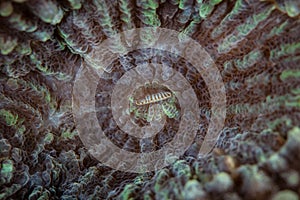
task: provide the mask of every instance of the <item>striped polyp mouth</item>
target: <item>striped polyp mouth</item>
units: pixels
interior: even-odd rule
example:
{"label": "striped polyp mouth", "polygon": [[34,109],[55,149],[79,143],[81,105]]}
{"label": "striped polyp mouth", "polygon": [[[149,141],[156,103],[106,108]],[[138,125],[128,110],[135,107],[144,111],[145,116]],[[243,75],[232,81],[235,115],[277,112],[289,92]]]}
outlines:
{"label": "striped polyp mouth", "polygon": [[132,120],[139,126],[143,126],[147,125],[154,120],[159,120],[163,119],[163,114],[169,118],[177,118],[178,120],[180,114],[178,102],[175,95],[165,86],[155,83],[149,84],[151,83],[146,83],[146,84],[135,89],[133,93],[129,99],[129,110]]}

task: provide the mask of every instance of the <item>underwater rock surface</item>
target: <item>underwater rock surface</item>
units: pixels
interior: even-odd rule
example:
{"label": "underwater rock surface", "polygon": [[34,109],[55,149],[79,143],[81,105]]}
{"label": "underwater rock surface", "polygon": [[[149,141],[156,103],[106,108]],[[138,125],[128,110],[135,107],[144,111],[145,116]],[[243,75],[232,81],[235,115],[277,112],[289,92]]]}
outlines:
{"label": "underwater rock surface", "polygon": [[[138,0],[60,0],[2,0],[0,4],[0,199],[163,199],[274,199],[299,199],[300,193],[300,20],[300,5],[298,1],[288,0],[283,1],[271,0]],[[117,124],[112,119],[110,95],[115,85],[125,72],[142,63],[152,62],[170,66],[184,76],[195,92],[200,110],[199,116],[200,120],[197,134],[192,145],[171,165],[156,171],[139,174],[119,171],[106,166],[91,155],[80,139],[72,111],[72,91],[75,78],[82,63],[91,61],[98,45],[106,39],[120,32],[141,27],[159,27],[179,31],[181,36],[188,35],[200,44],[213,59],[222,77],[226,91],[226,119],[213,151],[205,156],[198,154],[212,116],[210,94],[203,78],[184,57],[155,49],[140,49],[121,56],[110,65],[111,72],[104,73],[98,84],[95,106],[99,123],[103,125],[106,136],[120,148],[134,152],[142,152],[144,148],[138,140],[128,134],[120,134]],[[143,144],[147,150],[160,148],[172,139],[178,129],[178,121],[168,118],[180,112],[179,105],[172,104],[165,117],[161,117],[167,124],[165,129],[154,137],[150,144],[146,139]],[[149,123],[149,117],[140,118],[135,112],[134,116],[140,124]],[[142,37],[137,40],[148,41]]]}

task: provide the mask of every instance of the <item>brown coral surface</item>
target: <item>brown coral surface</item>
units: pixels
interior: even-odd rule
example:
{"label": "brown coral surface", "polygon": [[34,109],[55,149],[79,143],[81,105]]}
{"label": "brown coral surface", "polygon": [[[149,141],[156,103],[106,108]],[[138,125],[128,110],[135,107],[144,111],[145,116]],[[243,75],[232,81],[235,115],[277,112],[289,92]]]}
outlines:
{"label": "brown coral surface", "polygon": [[[296,0],[271,1],[244,0],[100,0],[1,0],[0,5],[0,199],[185,199],[281,199],[298,200],[300,195],[300,10],[300,3]],[[212,152],[204,156],[198,153],[208,128],[212,113],[209,88],[203,76],[182,56],[159,49],[137,49],[119,57],[113,61],[98,83],[95,96],[98,121],[106,135],[115,145],[128,151],[140,153],[144,148],[138,139],[127,134],[122,133],[113,119],[110,104],[111,94],[115,85],[126,72],[143,63],[156,63],[170,66],[184,77],[195,93],[200,111],[199,115],[200,121],[193,144],[171,165],[155,171],[139,174],[115,170],[100,162],[90,153],[79,137],[72,111],[72,92],[77,73],[85,62],[93,66],[93,59],[98,51],[94,50],[104,41],[123,31],[143,27],[159,27],[177,31],[181,37],[187,35],[199,43],[212,58],[222,78],[226,91],[226,116],[224,124]],[[171,118],[173,112],[181,112],[177,101],[165,113],[166,127],[148,143],[148,139],[143,141],[147,151],[159,149],[171,140],[178,130],[178,125],[181,118]],[[144,124],[149,122],[149,117],[140,118],[136,112],[132,112],[131,117],[137,117],[137,123]],[[136,41],[149,41],[141,36]]]}

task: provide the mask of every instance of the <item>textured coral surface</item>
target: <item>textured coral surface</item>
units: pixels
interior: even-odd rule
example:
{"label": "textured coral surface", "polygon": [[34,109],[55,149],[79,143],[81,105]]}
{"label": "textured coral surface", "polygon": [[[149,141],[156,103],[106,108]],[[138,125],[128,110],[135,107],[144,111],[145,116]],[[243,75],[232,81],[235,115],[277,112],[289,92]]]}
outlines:
{"label": "textured coral surface", "polygon": [[[300,14],[300,3],[296,0],[236,0],[63,0],[0,0],[0,199],[183,199],[226,199],[230,200],[247,199],[281,199],[298,200],[300,195]],[[186,34],[198,42],[212,57],[222,77],[226,91],[226,119],[214,149],[210,154],[203,156],[198,154],[199,148],[207,131],[212,112],[208,88],[202,76],[183,57],[155,49],[140,49],[121,56],[111,64],[112,73],[106,72],[98,83],[96,101],[97,117],[106,134],[118,147],[135,152],[143,151],[141,144],[128,134],[121,134],[112,118],[109,106],[111,93],[114,86],[124,73],[142,63],[151,62],[168,65],[185,77],[195,92],[200,110],[200,122],[194,142],[186,152],[182,152],[182,156],[171,165],[159,170],[140,174],[119,171],[106,166],[91,155],[81,141],[72,112],[72,90],[76,74],[82,63],[93,60],[96,47],[103,41],[122,31],[142,27],[160,27],[178,31],[182,37]],[[166,116],[166,128],[153,138],[152,148],[160,148],[173,137],[178,129],[178,119],[171,119]],[[142,37],[137,40],[148,40]]]}

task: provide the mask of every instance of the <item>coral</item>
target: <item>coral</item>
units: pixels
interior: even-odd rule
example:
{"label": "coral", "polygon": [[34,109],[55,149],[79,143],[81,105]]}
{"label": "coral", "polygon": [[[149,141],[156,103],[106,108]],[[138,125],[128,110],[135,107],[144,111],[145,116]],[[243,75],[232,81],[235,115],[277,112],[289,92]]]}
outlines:
{"label": "coral", "polygon": [[[295,199],[299,199],[300,189],[300,111],[300,5],[298,1],[257,0],[121,0],[2,0],[0,4],[0,199],[231,199]],[[124,132],[113,116],[111,100],[115,87],[126,73],[135,70],[137,77],[160,75],[164,81],[174,76],[173,69],[192,87],[199,107],[197,133],[190,146],[179,158],[167,157],[169,165],[155,171],[142,173],[124,172],[109,167],[97,160],[81,140],[78,124],[71,107],[81,103],[74,101],[73,90],[78,72],[88,65],[103,71],[97,83],[95,94],[91,94],[95,100],[95,115],[107,138],[118,148],[138,154],[158,151],[171,142],[180,128],[180,122],[187,119],[181,116],[184,111],[177,93],[165,86],[153,88],[138,96],[138,101],[151,97],[155,102],[138,104],[127,97],[119,105],[128,105],[130,118],[141,127],[152,125],[159,121],[165,121],[164,126],[156,135],[141,139]],[[179,40],[184,44],[187,37],[194,38],[212,58],[224,84],[226,95],[226,118],[212,151],[205,155],[198,154],[208,131],[211,120],[220,112],[212,109],[211,98],[217,94],[211,91],[216,85],[207,83],[207,76],[198,72],[196,68],[186,57],[196,56],[195,50],[187,48],[180,53],[178,44],[171,44],[166,48],[135,48],[157,43],[157,39],[150,28],[133,35],[130,31],[118,38],[114,35],[132,29],[146,27],[171,29],[179,32]],[[107,45],[112,51],[106,58],[98,55],[107,49],[98,46],[110,38],[114,38]],[[150,63],[154,64],[139,71],[136,67]],[[176,81],[178,88],[186,89],[184,83]],[[163,65],[162,72],[155,68],[155,64]],[[166,98],[158,99],[160,92],[165,92]],[[98,66],[103,60],[110,64],[106,66]],[[184,95],[186,103],[190,101],[190,96]],[[104,152],[103,156],[110,157],[110,152]],[[124,91],[119,91],[118,95],[123,98]],[[124,49],[133,49],[124,55]],[[109,60],[117,54],[116,60]],[[214,66],[205,66],[208,70]],[[89,139],[97,140],[97,136]],[[83,134],[89,134],[89,129]]]}

